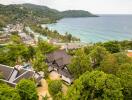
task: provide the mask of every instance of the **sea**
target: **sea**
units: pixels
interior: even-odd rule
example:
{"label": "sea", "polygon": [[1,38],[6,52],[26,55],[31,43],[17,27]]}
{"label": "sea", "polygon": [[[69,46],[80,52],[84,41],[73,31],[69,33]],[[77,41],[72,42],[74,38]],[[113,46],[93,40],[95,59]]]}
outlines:
{"label": "sea", "polygon": [[125,40],[132,40],[132,15],[99,15],[99,17],[92,17],[74,18],[65,18],[58,21],[57,23],[49,24],[46,25],[48,28],[52,30],[56,30],[62,34],[65,34],[67,32],[78,38],[80,38],[81,41],[87,43],[93,43],[109,41],[116,40],[120,41]]}

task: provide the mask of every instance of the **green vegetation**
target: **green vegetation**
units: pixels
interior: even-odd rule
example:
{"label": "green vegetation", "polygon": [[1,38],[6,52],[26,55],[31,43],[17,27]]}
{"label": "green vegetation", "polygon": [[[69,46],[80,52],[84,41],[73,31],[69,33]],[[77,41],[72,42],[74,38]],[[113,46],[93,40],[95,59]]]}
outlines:
{"label": "green vegetation", "polygon": [[123,100],[123,98],[122,89],[123,89],[120,82],[120,79],[113,75],[102,73],[104,72],[97,71],[93,71],[91,72],[87,72],[82,75],[81,76],[80,78],[75,81],[75,82],[70,88],[67,95],[67,100],[81,100],[79,99],[84,100]]}
{"label": "green vegetation", "polygon": [[0,83],[0,100],[22,100],[20,97],[19,93],[16,91],[17,90],[3,83]]}
{"label": "green vegetation", "polygon": [[58,80],[52,80],[54,81],[50,81],[48,85],[48,89],[50,94],[52,95],[54,100],[59,100],[60,97],[61,99],[62,91],[62,82]]}
{"label": "green vegetation", "polygon": [[77,38],[68,33],[65,33],[65,35],[61,35],[60,33],[55,30],[54,31],[50,30],[46,27],[44,28],[40,26],[42,25],[34,25],[36,24],[32,25],[34,24],[30,25],[31,28],[34,32],[39,33],[42,35],[46,36],[46,37],[60,40],[62,42],[70,42],[75,41],[79,41],[81,40]]}
{"label": "green vegetation", "polygon": [[[55,21],[58,20],[62,18],[67,17],[67,14],[69,15],[68,17],[91,17],[96,16],[88,12],[84,11],[73,11],[61,12],[54,9],[51,9],[45,6],[42,6],[30,4],[22,4],[14,5],[16,4],[12,5],[1,5],[0,3],[0,28],[4,26],[8,23],[14,23],[19,22],[27,24],[32,23],[41,23],[41,24],[57,22]],[[72,13],[76,14],[76,16],[72,16],[74,15]]]}
{"label": "green vegetation", "polygon": [[97,16],[92,14],[89,12],[81,10],[69,10],[67,11],[63,11],[62,14],[63,17],[69,17],[67,18],[71,17],[75,17],[73,18],[78,17],[97,17]]}
{"label": "green vegetation", "polygon": [[[110,41],[103,43],[98,43],[81,48],[77,50],[72,51],[68,52],[73,56],[71,63],[68,65],[68,69],[74,77],[75,81],[73,83],[69,88],[66,97],[62,93],[62,82],[58,80],[50,81],[48,85],[49,94],[50,93],[54,100],[132,100],[132,58],[127,56],[125,50],[132,49],[132,41]],[[73,10],[61,12],[47,7],[29,4],[22,4],[20,5],[0,5],[0,32],[7,24],[22,23],[26,26],[30,26],[33,31],[50,38],[58,39],[62,42],[68,42],[79,41],[79,39],[75,37],[68,33],[64,35],[59,34],[56,30],[54,31],[50,30],[46,27],[42,28],[40,24],[51,23],[55,22],[60,19],[66,17],[97,17],[86,11],[75,11]],[[23,62],[27,62],[31,63],[35,71],[43,71],[46,77],[48,76],[48,66],[45,62],[46,58],[46,54],[58,49],[59,48],[39,39],[39,40],[36,46],[28,46],[22,42],[21,38],[19,37],[17,32],[11,34],[10,40],[10,44],[4,46],[0,46],[0,64],[6,64],[4,65],[14,66],[17,64],[23,64]],[[0,100],[38,100],[38,95],[37,95],[35,83],[33,81],[24,79],[19,82],[15,89],[0,81]],[[47,97],[43,97],[43,100],[47,100]],[[0,71],[0,78],[2,78],[2,74]]]}
{"label": "green vegetation", "polygon": [[[88,100],[86,99],[95,100],[131,100],[132,96],[132,62],[132,58],[127,56],[125,50],[132,49],[132,41],[109,41],[111,42],[99,43],[95,44],[80,48],[81,49],[75,50],[71,53],[73,57],[71,62],[72,63],[68,65],[68,69],[72,74],[73,75],[75,80],[71,86],[69,86],[68,91],[66,95],[63,95],[62,90],[62,85],[61,81],[56,80],[49,82],[48,87],[50,93],[54,100]],[[44,62],[46,59],[46,54],[58,49],[59,48],[45,42],[40,39],[39,40],[37,46],[33,47],[34,46],[28,46],[22,43],[21,44],[20,38],[16,35],[12,35],[11,38],[12,44],[0,47],[0,63],[3,64],[13,66],[17,64],[21,64],[24,62],[30,62],[35,70],[36,71],[43,71],[46,77],[47,75],[48,77],[48,65]],[[7,95],[7,100],[9,100],[8,98],[16,96],[17,97],[10,100],[37,100],[38,97],[36,93],[36,88],[34,82],[33,82],[29,80],[22,80],[17,86],[15,90],[7,85],[0,85],[0,100],[6,100],[6,96],[4,95]],[[45,96],[43,99],[47,99]],[[12,91],[12,93],[9,92]]]}
{"label": "green vegetation", "polygon": [[92,67],[90,67],[90,60],[88,56],[87,56],[83,50],[80,50],[76,52],[75,57],[76,58],[73,58],[71,62],[72,62],[68,67],[71,73],[73,73],[74,78],[77,78],[85,72],[87,71],[91,71],[92,69]]}
{"label": "green vegetation", "polygon": [[35,84],[33,81],[22,79],[24,80],[22,80],[17,84],[16,89],[20,95],[21,96],[21,100],[38,100],[38,98]]}
{"label": "green vegetation", "polygon": [[[131,85],[132,79],[130,78],[132,74],[131,75],[132,67],[132,58],[127,56],[126,51],[124,50],[131,49],[131,45],[132,41],[119,41],[121,42],[115,41],[109,41],[111,42],[99,43],[89,46],[85,47],[75,51],[75,54],[74,52],[72,62],[68,67],[72,74],[73,72],[74,77],[76,80],[73,85],[69,89],[67,100],[71,97],[74,97],[70,99],[72,100],[87,99],[95,99],[95,97],[98,100],[106,99],[104,100],[111,99],[109,100],[114,99],[112,100],[118,99],[123,100],[121,99],[127,100],[131,100],[132,96],[132,89]],[[109,77],[108,78],[106,82],[109,81],[108,84],[104,83],[106,79],[105,76]],[[109,94],[109,89],[110,89],[110,93]],[[104,87],[106,86],[107,88]],[[109,87],[107,86],[110,86],[110,88]],[[102,89],[101,87],[102,85]]]}

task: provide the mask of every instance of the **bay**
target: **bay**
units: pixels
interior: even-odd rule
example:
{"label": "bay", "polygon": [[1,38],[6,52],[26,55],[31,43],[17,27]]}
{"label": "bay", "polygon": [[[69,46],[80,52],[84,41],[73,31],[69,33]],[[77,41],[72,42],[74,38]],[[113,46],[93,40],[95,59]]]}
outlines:
{"label": "bay", "polygon": [[98,15],[101,17],[94,17],[76,18],[65,18],[58,21],[57,23],[45,25],[50,29],[52,30],[56,30],[62,34],[64,34],[66,32],[71,33],[72,35],[77,37],[81,39],[82,42],[90,43],[91,41],[92,43],[108,41],[113,40],[132,40],[132,15]]}

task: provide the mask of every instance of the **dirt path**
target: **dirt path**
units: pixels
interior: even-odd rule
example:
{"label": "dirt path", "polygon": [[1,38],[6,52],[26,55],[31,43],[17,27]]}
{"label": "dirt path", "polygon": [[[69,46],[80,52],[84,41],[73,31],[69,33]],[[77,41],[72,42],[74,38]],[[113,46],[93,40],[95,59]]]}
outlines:
{"label": "dirt path", "polygon": [[[44,78],[41,82],[42,86],[37,88],[38,96],[39,94],[39,100],[42,100],[42,96],[45,97],[46,95],[50,98],[47,100],[52,100],[52,99],[48,91],[48,84],[46,80]],[[49,79],[52,80],[61,80],[60,75],[56,72],[54,71],[49,74]],[[64,94],[65,95],[66,95],[68,88],[65,84],[62,84],[62,91]]]}
{"label": "dirt path", "polygon": [[51,98],[49,93],[48,90],[48,84],[46,80],[44,79],[41,81],[42,85],[42,86],[37,88],[37,91],[39,96],[39,100],[42,100],[42,96],[45,97],[46,95],[50,98],[47,100],[52,100],[52,98]]}
{"label": "dirt path", "polygon": [[49,75],[50,80],[60,80],[60,76],[56,71],[52,71]]}

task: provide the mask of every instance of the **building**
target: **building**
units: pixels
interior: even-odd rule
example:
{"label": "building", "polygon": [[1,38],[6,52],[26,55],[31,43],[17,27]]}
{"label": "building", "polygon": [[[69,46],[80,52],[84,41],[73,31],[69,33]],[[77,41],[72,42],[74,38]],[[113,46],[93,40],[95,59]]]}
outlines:
{"label": "building", "polygon": [[36,82],[36,85],[39,85],[41,80],[43,77],[41,74],[34,71],[30,69],[26,68],[22,67],[24,66],[17,65],[14,67],[12,67],[0,64],[0,72],[2,75],[2,79],[0,79],[1,80],[5,82],[9,85],[13,87],[15,87],[18,82],[23,79],[29,79],[34,78]]}
{"label": "building", "polygon": [[59,75],[60,74],[62,79],[63,80],[69,84],[71,84],[73,81],[73,77],[69,70],[68,71],[67,65],[70,64],[72,56],[71,58],[71,56],[67,54],[65,50],[58,50],[56,51],[46,55],[47,57],[46,61],[49,67],[48,69],[50,72],[53,71],[57,71]]}

